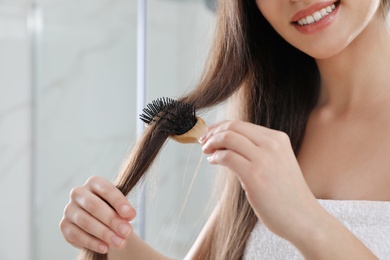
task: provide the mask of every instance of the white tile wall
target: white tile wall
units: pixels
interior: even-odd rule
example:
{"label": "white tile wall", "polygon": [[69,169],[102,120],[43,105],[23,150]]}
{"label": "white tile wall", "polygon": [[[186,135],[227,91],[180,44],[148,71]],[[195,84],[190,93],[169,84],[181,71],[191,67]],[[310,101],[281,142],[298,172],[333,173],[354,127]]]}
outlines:
{"label": "white tile wall", "polygon": [[134,139],[135,111],[136,53],[135,1],[92,0],[88,1],[63,1],[43,0],[39,2],[43,13],[44,29],[38,54],[39,74],[38,95],[39,99],[38,110],[38,167],[39,199],[38,212],[37,259],[72,259],[76,254],[76,250],[66,243],[58,230],[58,224],[62,216],[63,209],[68,201],[70,191],[73,187],[83,184],[89,176],[98,175],[113,180],[117,173],[122,160],[129,146]]}
{"label": "white tile wall", "polygon": [[0,259],[10,259],[21,260],[28,259],[31,250],[30,243],[30,220],[31,190],[32,142],[32,121],[31,110],[32,102],[30,66],[29,39],[26,28],[26,19],[28,8],[28,1],[9,1],[0,2],[0,231]]}
{"label": "white tile wall", "polygon": [[[136,0],[88,0],[80,1],[42,0],[36,1],[43,16],[43,31],[39,38],[36,60],[32,60],[31,40],[25,25],[32,0],[9,0],[0,2],[0,231],[0,260],[59,259],[73,259],[78,252],[64,241],[58,229],[58,225],[72,188],[83,183],[90,175],[100,175],[113,180],[124,157],[134,141],[137,116],[135,109],[136,59]],[[169,141],[148,181],[147,242],[169,256],[180,258],[185,254],[205,219],[205,203],[209,196],[211,174],[204,161],[192,186],[195,191],[186,196],[201,157],[199,146],[185,146]],[[205,7],[202,1],[172,1],[150,0],[148,6],[148,101],[161,96],[177,97],[194,85],[205,57],[210,39],[213,16]],[[37,92],[32,94],[32,72],[36,72]],[[33,196],[32,191],[32,165],[36,165]],[[33,97],[36,101],[36,111],[32,111]],[[182,205],[187,201],[187,207],[182,212]],[[37,130],[33,140],[33,129]]]}

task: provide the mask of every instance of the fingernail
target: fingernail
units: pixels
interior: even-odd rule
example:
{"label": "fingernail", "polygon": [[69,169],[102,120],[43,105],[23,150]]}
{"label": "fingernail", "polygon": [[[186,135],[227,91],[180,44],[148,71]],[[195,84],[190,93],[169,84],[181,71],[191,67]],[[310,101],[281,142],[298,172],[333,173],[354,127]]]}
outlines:
{"label": "fingernail", "polygon": [[104,244],[100,244],[98,247],[99,252],[103,254],[107,252],[107,246],[103,245]]}
{"label": "fingernail", "polygon": [[115,246],[120,247],[124,241],[123,239],[117,236],[115,236],[112,238],[112,242],[113,242]]}
{"label": "fingernail", "polygon": [[123,205],[122,207],[121,205],[120,212],[122,215],[123,215],[127,213],[131,208],[127,205]]}
{"label": "fingernail", "polygon": [[122,224],[119,226],[119,230],[120,234],[126,237],[129,234],[130,230],[130,226],[126,224]]}
{"label": "fingernail", "polygon": [[204,135],[199,138],[199,142],[203,144],[204,140],[205,142],[206,136],[207,135]]}
{"label": "fingernail", "polygon": [[214,161],[213,155],[212,155],[208,157],[207,156],[207,160],[209,163],[213,163]]}

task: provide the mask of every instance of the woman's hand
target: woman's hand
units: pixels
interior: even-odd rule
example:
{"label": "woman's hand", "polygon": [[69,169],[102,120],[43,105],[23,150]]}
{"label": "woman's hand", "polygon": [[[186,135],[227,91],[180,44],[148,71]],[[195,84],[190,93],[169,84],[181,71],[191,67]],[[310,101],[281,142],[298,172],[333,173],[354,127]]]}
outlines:
{"label": "woman's hand", "polygon": [[84,185],[75,188],[71,191],[70,200],[64,211],[64,215],[60,223],[60,229],[67,242],[78,248],[86,248],[99,253],[107,253],[110,247],[121,248],[125,247],[125,240],[132,232],[132,227],[129,223],[135,216],[135,211],[131,206],[124,195],[111,183],[105,179],[95,176],[88,179]]}
{"label": "woman's hand", "polygon": [[322,210],[306,183],[304,179],[290,143],[289,137],[285,133],[249,123],[238,121],[224,121],[208,128],[208,133],[200,140],[203,144],[203,153],[212,155],[208,158],[210,163],[224,166],[230,169],[238,177],[250,203],[260,221],[276,234],[291,241],[302,235],[302,229],[311,223]]}

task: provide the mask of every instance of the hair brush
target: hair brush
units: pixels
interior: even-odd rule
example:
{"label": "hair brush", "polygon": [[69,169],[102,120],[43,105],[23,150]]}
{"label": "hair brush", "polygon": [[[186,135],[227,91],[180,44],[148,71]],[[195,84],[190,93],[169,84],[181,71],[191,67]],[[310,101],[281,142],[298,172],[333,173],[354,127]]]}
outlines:
{"label": "hair brush", "polygon": [[196,110],[194,106],[190,104],[168,98],[159,98],[148,104],[143,110],[143,114],[140,115],[140,119],[148,125],[159,124],[160,128],[168,134],[175,140],[181,143],[200,143],[199,138],[206,133],[206,125],[203,119],[196,116]]}

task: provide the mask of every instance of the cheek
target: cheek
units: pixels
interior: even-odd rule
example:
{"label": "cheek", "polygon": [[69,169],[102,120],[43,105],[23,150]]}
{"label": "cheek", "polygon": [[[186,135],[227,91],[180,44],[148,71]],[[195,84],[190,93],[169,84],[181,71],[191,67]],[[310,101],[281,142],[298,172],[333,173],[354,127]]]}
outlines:
{"label": "cheek", "polygon": [[284,38],[287,36],[288,30],[289,29],[291,30],[292,25],[290,25],[288,20],[289,18],[286,11],[284,7],[286,7],[286,4],[283,5],[280,0],[256,0],[257,5],[260,11],[263,15],[264,17],[275,30]]}
{"label": "cheek", "polygon": [[273,21],[276,18],[281,15],[280,9],[279,11],[278,9],[279,1],[277,0],[256,0],[256,3],[260,11],[266,19],[267,20],[268,20],[271,25],[274,26]]}

